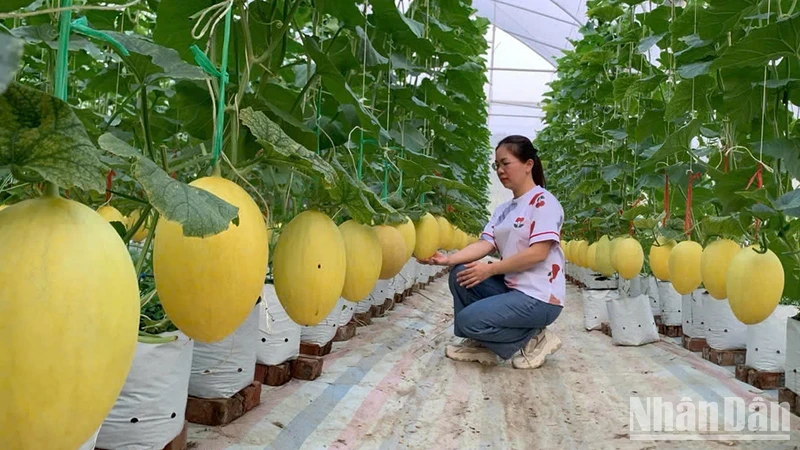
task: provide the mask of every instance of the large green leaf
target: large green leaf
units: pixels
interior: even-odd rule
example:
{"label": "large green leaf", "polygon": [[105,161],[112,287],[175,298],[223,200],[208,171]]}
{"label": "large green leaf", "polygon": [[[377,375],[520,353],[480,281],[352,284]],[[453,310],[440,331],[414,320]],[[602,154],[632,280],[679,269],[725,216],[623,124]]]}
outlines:
{"label": "large green leaf", "polygon": [[[784,169],[795,179],[800,179],[800,138],[792,139],[780,139],[763,142],[763,153],[768,156],[782,160]],[[756,149],[759,149],[758,143],[752,146]]]}
{"label": "large green leaf", "polygon": [[174,49],[185,62],[193,62],[193,57],[189,47],[194,44],[204,49],[207,38],[200,41],[195,40],[192,36],[192,29],[197,23],[197,19],[190,19],[194,15],[204,9],[217,3],[215,0],[194,0],[190,1],[180,0],[159,0],[153,39],[155,43]]}
{"label": "large green leaf", "polygon": [[207,76],[200,67],[183,61],[176,50],[159,45],[142,36],[106,31],[108,35],[118,41],[132,54],[126,58],[130,67],[136,72],[140,79],[149,82],[164,78],[175,80],[205,80]]}
{"label": "large green leaf", "polygon": [[800,15],[790,19],[772,23],[763,27],[753,30],[726,50],[714,63],[712,67],[716,69],[731,67],[754,66],[764,66],[767,62],[775,60],[781,57],[797,57],[800,53]]}
{"label": "large green leaf", "polygon": [[110,133],[106,133],[99,138],[98,143],[106,151],[133,162],[131,174],[142,186],[152,206],[167,220],[179,222],[182,226],[183,235],[189,237],[208,237],[226,230],[232,223],[238,227],[238,208],[230,204],[209,192],[181,182],[171,177],[147,157],[142,156],[142,153]]}
{"label": "large green leaf", "polygon": [[65,188],[75,187],[100,192],[105,192],[104,175],[106,169],[99,158],[99,151],[90,140],[83,125],[68,104],[44,92],[12,82],[0,99],[0,169],[7,166],[18,179],[33,181],[47,180]]}
{"label": "large green leaf", "polygon": [[320,179],[325,186],[329,188],[337,182],[337,174],[335,170],[330,164],[315,153],[310,151],[290,138],[280,127],[269,119],[263,112],[255,111],[250,108],[244,108],[240,113],[240,120],[251,132],[259,144],[263,146],[265,151],[264,162],[269,165],[289,167],[307,175]]}
{"label": "large green leaf", "polygon": [[650,156],[643,166],[651,167],[656,163],[663,160],[668,157],[683,151],[690,152],[690,144],[692,139],[699,133],[700,123],[699,119],[694,119],[686,125],[682,127],[670,135],[652,156]]}
{"label": "large green leaf", "polygon": [[15,11],[29,5],[35,1],[33,0],[4,0],[0,6],[0,13],[5,13]]}

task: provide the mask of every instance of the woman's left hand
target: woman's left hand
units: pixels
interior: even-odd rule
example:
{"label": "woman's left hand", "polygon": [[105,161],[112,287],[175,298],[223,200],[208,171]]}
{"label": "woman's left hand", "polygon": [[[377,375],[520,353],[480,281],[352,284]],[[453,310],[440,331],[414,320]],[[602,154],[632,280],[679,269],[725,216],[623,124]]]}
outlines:
{"label": "woman's left hand", "polygon": [[488,278],[494,275],[492,268],[490,264],[476,261],[477,262],[472,262],[465,265],[466,269],[457,274],[457,281],[462,287],[471,288],[479,284]]}

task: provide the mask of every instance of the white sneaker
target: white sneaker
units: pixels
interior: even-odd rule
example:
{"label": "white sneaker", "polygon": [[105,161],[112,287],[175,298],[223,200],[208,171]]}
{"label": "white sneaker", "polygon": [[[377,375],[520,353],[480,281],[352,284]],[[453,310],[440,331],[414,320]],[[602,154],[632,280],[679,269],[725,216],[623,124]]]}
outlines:
{"label": "white sneaker", "polygon": [[531,339],[521,351],[519,356],[514,357],[512,361],[512,367],[519,369],[532,369],[540,367],[544,363],[547,356],[553,354],[561,347],[562,343],[560,339],[547,329],[545,329],[538,335]]}
{"label": "white sneaker", "polygon": [[497,355],[477,341],[472,339],[466,339],[459,344],[447,346],[445,352],[447,357],[456,361],[469,362],[478,362],[485,365],[493,365],[497,364]]}

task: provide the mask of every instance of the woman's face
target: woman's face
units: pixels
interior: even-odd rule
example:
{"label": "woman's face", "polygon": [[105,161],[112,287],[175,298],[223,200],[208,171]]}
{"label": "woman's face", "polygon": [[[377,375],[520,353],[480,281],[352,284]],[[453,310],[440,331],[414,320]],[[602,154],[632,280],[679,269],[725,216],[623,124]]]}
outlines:
{"label": "woman's face", "polygon": [[521,162],[517,157],[507,150],[505,146],[502,146],[496,150],[496,156],[494,166],[499,179],[503,186],[512,190],[517,186],[522,186],[530,176],[533,162],[530,160],[525,163]]}

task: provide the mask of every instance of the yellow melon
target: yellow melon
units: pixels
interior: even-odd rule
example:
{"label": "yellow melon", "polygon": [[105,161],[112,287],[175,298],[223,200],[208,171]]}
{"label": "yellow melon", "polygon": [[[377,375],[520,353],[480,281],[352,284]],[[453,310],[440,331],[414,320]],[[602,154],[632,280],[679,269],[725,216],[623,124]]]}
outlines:
{"label": "yellow melon", "polygon": [[452,250],[453,231],[453,227],[445,217],[439,216],[435,216],[439,226],[439,248],[443,250]]}
{"label": "yellow melon", "polygon": [[669,274],[669,278],[676,291],[682,295],[688,295],[700,286],[702,280],[700,266],[703,249],[699,243],[692,241],[682,241],[671,249],[668,262]]}
{"label": "yellow melon", "polygon": [[644,262],[644,255],[642,246],[637,240],[631,237],[619,239],[615,247],[614,257],[616,262],[614,264],[621,278],[630,280],[635,277],[641,272]]}
{"label": "yellow melon", "polygon": [[784,269],[779,258],[768,248],[764,254],[756,252],[761,246],[750,246],[738,251],[729,264],[726,279],[727,298],[732,311],[739,321],[747,325],[753,325],[761,322],[771,315],[782,298],[785,280]]}
{"label": "yellow melon", "polygon": [[119,222],[127,228],[128,221],[122,213],[114,207],[110,205],[104,205],[97,209],[97,213],[99,214],[109,222]]}
{"label": "yellow melon", "polygon": [[188,336],[200,342],[211,343],[221,340],[236,330],[251,312],[262,290],[267,270],[268,251],[267,230],[261,211],[248,193],[234,182],[218,176],[211,176],[195,180],[189,185],[208,191],[238,208],[239,226],[230,223],[227,229],[217,234],[201,238],[184,236],[182,226],[179,222],[160,219],[156,227],[153,254],[153,271],[159,298],[167,315],[178,328]]}
{"label": "yellow melon", "polygon": [[596,265],[598,272],[607,277],[613,275],[615,271],[611,263],[611,242],[608,237],[609,236],[604,235],[597,241],[597,249],[595,255]]}
{"label": "yellow melon", "polygon": [[631,236],[626,235],[624,236],[617,236],[611,240],[610,251],[610,256],[612,268],[616,271],[620,270],[617,268],[615,259],[617,250],[617,244],[623,240]]}
{"label": "yellow melon", "polygon": [[[147,237],[148,233],[147,226],[150,221],[151,216],[148,215],[148,219],[147,217],[140,227],[132,237],[131,239],[135,242],[141,242]],[[126,229],[130,230],[136,223],[139,219],[141,213],[139,209],[130,212],[132,213],[127,217],[126,222]]]}
{"label": "yellow melon", "polygon": [[435,217],[429,213],[425,213],[419,220],[414,223],[416,232],[416,241],[414,249],[413,256],[421,260],[426,260],[435,254],[439,247],[440,240],[439,225]]}
{"label": "yellow melon", "polygon": [[660,235],[652,245],[651,245],[649,253],[649,261],[652,272],[655,277],[662,281],[670,281],[669,268],[669,256],[672,249],[677,243],[673,240],[669,240]]}
{"label": "yellow melon", "polygon": [[4,204],[0,204],[0,211],[1,211],[7,208],[10,205]]}
{"label": "yellow melon", "polygon": [[729,264],[733,258],[741,249],[737,243],[728,239],[720,239],[712,242],[704,249],[701,259],[701,276],[704,287],[709,292],[710,296],[719,300],[727,299],[726,278]]}
{"label": "yellow melon", "polygon": [[597,242],[594,242],[588,246],[586,256],[587,254],[586,261],[587,267],[591,269],[594,272],[598,272],[596,257],[597,247]]}
{"label": "yellow melon", "polygon": [[127,249],[112,226],[94,210],[80,203],[57,197],[41,197],[20,202],[0,213],[0,281],[0,399],[0,448],[20,450],[75,450],[89,438],[102,423],[114,404],[126,379],[136,348],[140,310],[137,274]]}
{"label": "yellow melon", "polygon": [[381,244],[376,233],[373,228],[359,223],[353,220],[349,220],[338,226],[345,244],[346,254],[346,273],[344,285],[341,296],[352,302],[358,302],[368,297],[375,285],[381,272],[382,260],[382,251]]}
{"label": "yellow melon", "polygon": [[381,279],[390,279],[397,275],[407,261],[405,258],[406,251],[405,242],[399,231],[392,227],[384,225],[379,225],[374,227],[376,233],[382,250],[382,264],[379,277]]}
{"label": "yellow melon", "polygon": [[576,262],[580,267],[584,268],[588,268],[588,242],[585,240],[579,240],[575,249],[576,253]]}
{"label": "yellow melon", "polygon": [[413,223],[408,217],[404,217],[404,223],[392,225],[400,232],[404,239],[406,247],[406,260],[410,259],[413,254],[416,244],[416,231]]}
{"label": "yellow melon", "polygon": [[347,258],[344,238],[335,223],[324,213],[314,210],[308,210],[299,214],[283,227],[275,247],[273,258],[273,272],[276,295],[289,316],[297,324],[311,326],[319,324],[332,310],[338,302],[344,287],[346,276]]}

